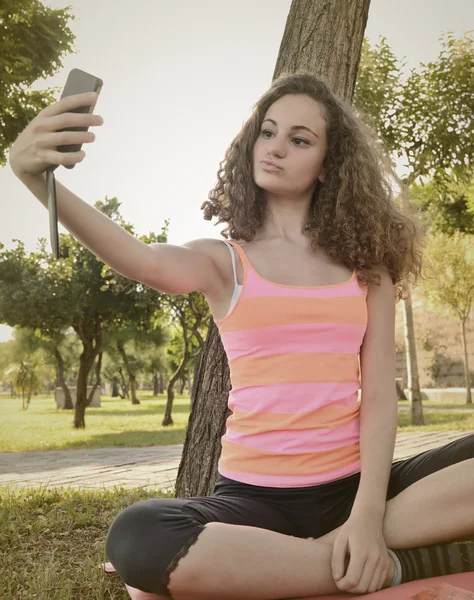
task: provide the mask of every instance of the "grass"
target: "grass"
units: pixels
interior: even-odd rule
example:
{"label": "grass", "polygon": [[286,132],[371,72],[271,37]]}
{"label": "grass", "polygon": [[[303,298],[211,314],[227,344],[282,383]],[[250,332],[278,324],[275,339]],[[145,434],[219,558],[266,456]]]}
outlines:
{"label": "grass", "polygon": [[456,412],[443,411],[441,410],[436,412],[426,413],[424,415],[425,426],[419,427],[415,427],[410,424],[410,416],[409,412],[399,413],[398,418],[399,432],[410,432],[414,431],[423,432],[441,431],[462,430],[470,430],[474,431],[474,411]]}
{"label": "grass", "polygon": [[[26,451],[113,447],[144,447],[156,445],[183,444],[185,437],[185,433],[190,411],[190,399],[188,395],[175,395],[173,413],[174,426],[162,427],[161,423],[163,418],[166,402],[165,395],[154,397],[147,391],[138,394],[141,405],[132,406],[130,401],[103,396],[100,408],[87,408],[86,413],[86,429],[77,430],[72,427],[73,411],[57,410],[52,396],[42,395],[34,396],[27,411],[21,411],[21,398],[12,398],[8,395],[0,395],[0,452],[15,452]],[[425,413],[425,425],[422,431],[474,430],[474,405],[446,404],[424,402],[425,407],[444,409],[437,412]],[[399,412],[399,428],[404,431],[414,431],[418,429],[411,426],[409,412]],[[450,412],[450,408],[464,408],[463,412]],[[399,406],[408,406],[408,401],[401,401]]]}
{"label": "grass", "polygon": [[96,448],[116,446],[125,447],[141,447],[184,443],[185,432],[190,410],[190,396],[175,395],[172,417],[174,422],[173,426],[165,427],[161,426],[167,398],[163,395],[153,397],[150,391],[136,394],[142,404],[133,406],[130,401],[113,398],[109,396],[101,396],[101,407],[95,408],[87,407],[85,416],[86,428],[78,430],[72,427],[74,411],[58,410],[52,396],[41,395],[33,396],[29,407],[25,412],[21,408],[21,398],[12,398],[6,395],[0,396],[0,452],[17,452],[21,451]]}
{"label": "grass", "polygon": [[[466,404],[465,402],[449,403],[430,402],[425,400],[423,403],[423,408],[432,408],[450,410],[448,409],[453,409],[474,410],[474,404]],[[397,405],[408,407],[410,402],[407,400],[405,401],[399,401]]]}
{"label": "grass", "polygon": [[[16,488],[8,485],[0,488],[0,600],[130,600],[118,574],[107,574],[96,566],[107,560],[104,549],[107,531],[115,516],[126,507],[138,501],[159,497],[173,497],[174,493],[148,489],[78,490],[71,488]],[[73,430],[72,425],[72,411],[57,410],[51,396],[34,396],[27,412],[21,410],[21,398],[0,397],[0,451],[17,451],[134,446],[166,445],[183,442],[190,409],[190,397],[180,396],[175,397],[173,413],[174,426],[167,428],[161,426],[166,400],[164,396],[154,398],[148,393],[139,393],[140,405],[132,406],[130,402],[104,397],[100,408],[86,409],[86,430]],[[399,412],[399,431],[474,430],[474,408],[469,406],[463,413],[448,410],[459,405],[424,404],[447,409],[425,414],[425,427],[411,427],[409,412]]]}
{"label": "grass", "polygon": [[95,566],[106,561],[104,548],[107,531],[115,515],[133,503],[153,497],[173,497],[171,493],[125,489],[75,491],[70,488],[54,489],[39,488],[25,489],[0,488],[0,598],[7,600],[130,600],[124,585],[118,574],[107,574]]}

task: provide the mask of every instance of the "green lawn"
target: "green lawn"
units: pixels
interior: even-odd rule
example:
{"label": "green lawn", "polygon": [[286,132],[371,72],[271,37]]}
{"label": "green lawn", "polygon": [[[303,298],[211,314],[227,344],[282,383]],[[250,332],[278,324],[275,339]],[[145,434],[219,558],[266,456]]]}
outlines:
{"label": "green lawn", "polygon": [[131,402],[106,396],[101,397],[101,408],[87,408],[85,417],[86,429],[78,430],[73,428],[73,411],[57,410],[55,402],[52,396],[39,395],[32,398],[29,408],[25,412],[21,408],[21,399],[4,395],[0,396],[0,452],[111,447],[111,446],[138,447],[183,443],[190,409],[190,396],[175,395],[172,417],[175,425],[163,428],[161,424],[163,418],[166,402],[164,394],[153,398],[150,391],[137,394],[141,404],[132,406]]}
{"label": "green lawn", "polygon": [[87,490],[75,491],[70,489],[22,489],[0,488],[0,599],[10,600],[130,600],[124,585],[117,573],[106,574],[95,566],[106,561],[104,546],[107,531],[115,515],[128,506],[138,501],[154,497],[173,497],[173,494],[159,491],[125,490],[118,488],[110,491],[102,490]]}
{"label": "green lawn", "polygon": [[[0,395],[0,452],[111,447],[109,446],[138,447],[183,443],[190,410],[190,396],[176,395],[172,414],[175,425],[168,427],[161,427],[166,401],[165,395],[153,397],[150,392],[138,393],[140,405],[132,406],[130,402],[106,396],[101,399],[102,406],[98,408],[88,408],[86,412],[86,429],[77,431],[72,427],[73,411],[57,410],[52,396],[39,395],[33,397],[27,411],[21,411],[21,398],[12,398],[7,395]],[[424,431],[465,430],[474,430],[474,405],[445,405],[426,402],[424,406],[447,409],[436,413],[425,413],[425,424]],[[399,427],[404,431],[413,431],[417,429],[410,425],[410,416],[408,412],[399,412]],[[450,412],[449,408],[466,408],[465,412]],[[409,404],[406,402],[399,402],[401,406]]]}

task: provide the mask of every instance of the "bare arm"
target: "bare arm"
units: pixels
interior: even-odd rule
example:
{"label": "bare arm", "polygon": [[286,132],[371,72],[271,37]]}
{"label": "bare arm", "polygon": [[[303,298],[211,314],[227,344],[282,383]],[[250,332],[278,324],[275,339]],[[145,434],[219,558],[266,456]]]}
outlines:
{"label": "bare arm", "polygon": [[[104,214],[81,199],[58,181],[56,181],[58,219],[78,241],[114,270],[130,279],[141,280],[140,275],[143,263],[150,259],[151,250],[148,245],[132,235]],[[22,176],[21,180],[42,204],[47,208],[45,174],[33,176]]]}
{"label": "bare arm", "polygon": [[[182,294],[194,291],[207,291],[215,287],[219,278],[210,250],[209,240],[196,240],[180,246],[163,243],[148,245],[139,240],[97,209],[81,199],[57,180],[56,184],[58,219],[76,239],[110,267],[127,278],[140,281],[160,291],[172,294]],[[45,171],[50,164],[72,165],[82,161],[85,155],[83,151],[72,153],[62,153],[55,150],[58,145],[80,143],[90,143],[96,138],[92,132],[57,131],[69,127],[101,125],[102,119],[98,115],[70,113],[66,112],[91,100],[84,94],[65,98],[43,109],[30,123],[16,140],[9,157],[11,167],[14,173],[43,205],[47,207]]]}

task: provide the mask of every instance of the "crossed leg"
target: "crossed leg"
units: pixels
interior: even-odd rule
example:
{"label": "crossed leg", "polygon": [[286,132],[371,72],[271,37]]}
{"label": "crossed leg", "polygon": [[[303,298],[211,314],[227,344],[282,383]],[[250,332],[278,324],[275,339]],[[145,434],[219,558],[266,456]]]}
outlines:
{"label": "crossed leg", "polygon": [[[332,544],[338,533],[337,529],[314,541],[295,537],[260,528],[216,522],[209,522],[185,556],[180,559],[170,577],[169,590],[175,600],[221,599],[236,600],[272,600],[278,598],[291,598],[335,593],[339,591],[331,576]],[[471,507],[474,489],[474,436],[468,436],[458,442],[392,466],[392,474],[384,522],[384,535],[388,547],[400,549],[466,539],[474,534],[474,512]]]}
{"label": "crossed leg", "polygon": [[[171,577],[170,587],[174,600],[192,600],[200,598],[265,599],[331,594],[341,592],[332,579],[331,568],[332,546],[340,527],[308,544],[308,540],[288,537],[277,533],[216,523],[210,523],[188,555],[180,563]],[[395,549],[404,549],[444,542],[451,542],[474,538],[474,434],[452,443],[393,465],[391,482],[384,520],[383,531],[387,547]],[[212,569],[205,567],[211,563]]]}
{"label": "crossed leg", "polygon": [[[435,471],[413,483],[387,502],[383,528],[384,538],[388,548],[403,549],[439,543],[470,540],[474,540],[474,458],[470,458]],[[338,535],[340,527],[321,537],[317,541],[332,544]],[[472,439],[472,454],[474,457],[474,435]]]}

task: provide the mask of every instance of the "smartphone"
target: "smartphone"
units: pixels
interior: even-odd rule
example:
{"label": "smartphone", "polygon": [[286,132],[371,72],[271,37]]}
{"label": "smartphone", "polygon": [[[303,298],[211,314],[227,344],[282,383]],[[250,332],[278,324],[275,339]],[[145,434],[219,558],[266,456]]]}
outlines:
{"label": "smartphone", "polygon": [[[61,99],[67,96],[85,93],[93,91],[100,94],[103,84],[103,80],[80,69],[75,68],[70,71],[65,86],[61,95]],[[83,144],[74,144],[70,145],[63,145],[56,147],[59,152],[76,152],[81,150]],[[93,105],[89,105],[70,110],[70,112],[81,113],[91,113],[93,109]],[[87,131],[89,127],[75,127],[59,130],[60,131]],[[76,165],[63,165],[67,168],[71,169]]]}
{"label": "smartphone", "polygon": [[[102,88],[103,83],[102,79],[76,68],[70,71],[65,86],[60,98],[93,91],[99,94]],[[59,258],[59,241],[57,212],[56,191],[54,172],[56,166],[51,166],[46,172],[46,179],[47,193],[49,217],[50,239],[53,256],[57,259]],[[82,144],[58,145],[57,150],[61,152],[75,152],[81,150]],[[88,105],[71,110],[71,112],[84,113],[90,113],[93,109],[93,105]],[[59,130],[62,131],[87,131],[88,127],[75,127]],[[63,165],[67,168],[71,169],[76,165]]]}

